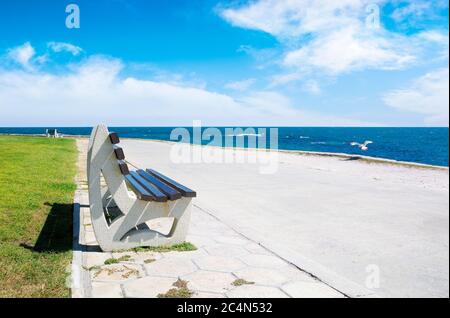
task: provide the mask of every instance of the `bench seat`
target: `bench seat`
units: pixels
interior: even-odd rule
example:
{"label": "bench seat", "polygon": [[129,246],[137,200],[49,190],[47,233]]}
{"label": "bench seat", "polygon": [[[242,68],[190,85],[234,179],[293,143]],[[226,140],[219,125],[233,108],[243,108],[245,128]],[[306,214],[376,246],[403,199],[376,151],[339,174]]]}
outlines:
{"label": "bench seat", "polygon": [[126,162],[123,149],[117,145],[120,141],[118,134],[112,131],[109,136],[111,141],[118,164],[121,172],[124,176],[127,183],[130,188],[136,195],[138,199],[146,201],[154,201],[159,202],[174,201],[184,197],[192,198],[196,196],[196,192],[168,177],[152,169],[148,169],[144,170],[140,169],[136,171],[130,171]]}

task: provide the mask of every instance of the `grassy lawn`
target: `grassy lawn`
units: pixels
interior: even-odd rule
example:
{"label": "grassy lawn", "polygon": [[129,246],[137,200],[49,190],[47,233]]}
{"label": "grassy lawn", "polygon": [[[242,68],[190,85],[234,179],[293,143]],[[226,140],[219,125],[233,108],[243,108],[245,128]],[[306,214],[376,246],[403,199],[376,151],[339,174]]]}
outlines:
{"label": "grassy lawn", "polygon": [[75,188],[74,177],[76,173],[76,162],[77,154],[75,141],[70,139],[51,139],[35,137],[22,137],[0,136],[0,297],[70,297],[70,290],[64,285],[67,275],[66,268],[70,263],[72,255],[72,205]]}

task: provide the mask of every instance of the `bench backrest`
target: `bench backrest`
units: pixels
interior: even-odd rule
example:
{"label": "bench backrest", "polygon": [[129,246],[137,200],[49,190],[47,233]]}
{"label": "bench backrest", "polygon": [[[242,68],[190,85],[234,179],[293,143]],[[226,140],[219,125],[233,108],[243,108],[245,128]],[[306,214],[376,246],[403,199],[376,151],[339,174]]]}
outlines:
{"label": "bench backrest", "polygon": [[136,195],[141,200],[162,202],[178,200],[182,197],[196,197],[196,192],[152,169],[139,169],[131,172],[125,160],[124,150],[119,146],[120,140],[119,135],[115,132],[111,132],[109,135],[109,139],[112,145],[115,157],[116,157],[119,169],[131,189]]}

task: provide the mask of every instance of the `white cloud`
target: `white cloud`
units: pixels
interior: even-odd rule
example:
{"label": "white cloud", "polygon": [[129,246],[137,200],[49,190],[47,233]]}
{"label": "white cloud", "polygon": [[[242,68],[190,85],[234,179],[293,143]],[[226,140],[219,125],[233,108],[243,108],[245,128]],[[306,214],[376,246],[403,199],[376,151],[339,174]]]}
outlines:
{"label": "white cloud", "polygon": [[365,21],[375,12],[366,9],[380,7],[385,1],[381,0],[257,0],[241,5],[221,9],[220,14],[223,18],[234,26],[262,31],[270,34],[277,38],[284,46],[284,53],[280,63],[287,70],[287,74],[281,74],[279,79],[284,82],[289,79],[297,80],[304,76],[295,76],[294,73],[322,72],[329,75],[337,75],[356,70],[375,69],[390,70],[403,68],[418,60],[420,41],[425,41],[429,39],[394,33],[382,28],[375,28]]}
{"label": "white cloud", "polygon": [[448,60],[449,56],[449,38],[448,29],[446,32],[439,30],[430,30],[424,31],[419,33],[416,37],[420,40],[432,46],[432,50],[437,53],[437,58],[440,59]]}
{"label": "white cloud", "polygon": [[[37,55],[35,48],[28,42],[27,42],[22,45],[8,50],[6,55],[1,58],[4,60],[6,56],[6,60],[11,61],[22,66],[25,69],[29,71],[36,71],[44,64],[52,60],[49,51],[41,55]],[[53,52],[58,53],[66,51],[75,56],[79,55],[83,50],[79,47],[76,46],[69,43],[57,42],[48,42],[47,47]]]}
{"label": "white cloud", "polygon": [[290,82],[295,81],[301,79],[304,74],[302,74],[299,72],[289,72],[291,73],[287,73],[277,74],[271,77],[271,81],[269,85],[269,87],[274,87],[286,84]]}
{"label": "white cloud", "polygon": [[64,52],[68,52],[75,56],[79,55],[83,50],[79,47],[69,43],[59,42],[50,42],[47,44],[50,49],[57,53]]}
{"label": "white cloud", "polygon": [[43,64],[49,61],[49,56],[48,54],[44,54],[39,56],[38,55],[35,59],[35,62],[39,64]]}
{"label": "white cloud", "polygon": [[402,7],[395,9],[392,14],[392,18],[398,22],[402,21],[408,18],[411,19],[412,17],[416,17],[424,15],[425,13],[429,11],[432,6],[432,2],[428,1],[423,1],[415,0]]}
{"label": "white cloud", "polygon": [[427,21],[433,20],[435,23],[442,19],[441,18],[438,13],[439,11],[447,9],[448,11],[448,0],[435,0],[431,1],[427,0],[405,0],[401,1],[398,1],[401,5],[393,11],[390,17],[396,22],[398,26],[405,27],[411,26],[416,27],[421,25],[425,26]]}
{"label": "white cloud", "polygon": [[237,99],[231,96],[200,88],[153,80],[143,80],[133,77],[121,77],[124,64],[120,60],[94,56],[69,66],[65,72],[35,72],[22,69],[0,69],[0,126],[36,126],[57,125],[80,126],[93,125],[101,122],[113,125],[191,125],[193,120],[202,120],[204,125],[326,125],[331,121],[336,125],[364,125],[371,124],[355,120],[304,111],[293,105],[290,99],[276,92],[268,91],[254,92]]}
{"label": "white cloud", "polygon": [[408,88],[391,91],[384,95],[383,99],[386,104],[397,109],[408,111],[424,115],[425,123],[431,125],[443,125],[448,126],[449,122],[449,69],[446,67],[429,73],[413,81],[412,85]]}
{"label": "white cloud", "polygon": [[8,57],[26,69],[30,70],[32,67],[31,61],[35,54],[36,53],[34,49],[29,42],[26,42],[26,43],[18,47],[9,50],[8,53]]}
{"label": "white cloud", "polygon": [[255,79],[250,78],[252,79],[247,79],[245,80],[232,82],[225,84],[225,87],[232,90],[242,91],[246,91],[247,90],[254,84],[255,80]]}
{"label": "white cloud", "polygon": [[324,71],[330,74],[334,75],[354,70],[371,69],[397,69],[401,68],[415,60],[415,57],[407,52],[407,43],[402,46],[398,44],[405,40],[399,38],[397,42],[387,38],[379,37],[366,36],[365,31],[361,30],[356,27],[347,27],[330,32],[315,39],[305,46],[299,49],[287,53],[284,59],[283,64],[288,67],[296,67],[302,69],[312,68]]}
{"label": "white cloud", "polygon": [[242,6],[223,9],[220,13],[222,17],[235,26],[263,31],[282,39],[295,37],[313,32],[331,30],[344,25],[351,25],[359,22],[357,20],[368,3],[372,3],[375,1],[355,0],[327,1],[323,0],[259,0],[250,2]]}
{"label": "white cloud", "polygon": [[437,43],[441,45],[445,45],[448,46],[449,39],[448,30],[446,34],[442,32],[437,30],[427,30],[429,31],[424,31],[420,33],[419,33],[418,37],[428,41]]}
{"label": "white cloud", "polygon": [[319,83],[315,80],[309,80],[304,83],[303,88],[306,91],[314,95],[317,95],[321,93],[321,89]]}

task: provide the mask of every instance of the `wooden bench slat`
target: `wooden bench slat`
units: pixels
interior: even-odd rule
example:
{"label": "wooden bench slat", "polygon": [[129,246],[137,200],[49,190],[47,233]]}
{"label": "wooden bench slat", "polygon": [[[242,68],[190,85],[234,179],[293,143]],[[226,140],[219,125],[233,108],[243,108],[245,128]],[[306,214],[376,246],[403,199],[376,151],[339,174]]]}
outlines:
{"label": "wooden bench slat", "polygon": [[115,155],[118,160],[124,160],[125,158],[124,152],[122,148],[117,146],[115,146],[113,147]]}
{"label": "wooden bench slat", "polygon": [[124,175],[128,175],[130,173],[129,170],[128,165],[123,160],[119,160],[118,163],[120,169],[122,174]]}
{"label": "wooden bench slat", "polygon": [[115,132],[111,132],[109,135],[110,140],[112,144],[116,144],[120,143],[120,140],[118,134]]}
{"label": "wooden bench slat", "polygon": [[143,187],[129,174],[124,176],[131,189],[136,195],[138,199],[146,201],[153,201],[154,197]]}
{"label": "wooden bench slat", "polygon": [[137,170],[137,173],[143,178],[152,184],[160,190],[171,200],[176,200],[181,198],[182,197],[182,193],[171,187],[167,184],[161,181],[157,178],[143,170]]}
{"label": "wooden bench slat", "polygon": [[139,199],[149,201],[165,202],[168,200],[176,200],[182,197],[196,197],[196,192],[186,187],[164,175],[152,169],[140,170],[130,172],[128,165],[125,161],[125,157],[123,149],[116,145],[121,142],[119,136],[116,132],[112,132],[108,134],[113,147],[114,153],[118,161],[119,168],[128,183]]}
{"label": "wooden bench slat", "polygon": [[171,179],[156,171],[152,169],[146,169],[147,172],[162,181],[178,191],[185,197],[196,197],[196,192],[186,187]]}
{"label": "wooden bench slat", "polygon": [[155,201],[160,202],[166,202],[167,200],[167,196],[156,187],[143,178],[137,173],[133,171],[129,173],[134,179],[135,180],[142,186],[153,196]]}

